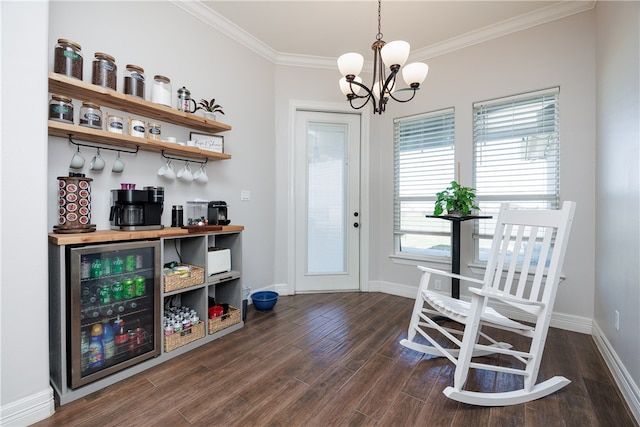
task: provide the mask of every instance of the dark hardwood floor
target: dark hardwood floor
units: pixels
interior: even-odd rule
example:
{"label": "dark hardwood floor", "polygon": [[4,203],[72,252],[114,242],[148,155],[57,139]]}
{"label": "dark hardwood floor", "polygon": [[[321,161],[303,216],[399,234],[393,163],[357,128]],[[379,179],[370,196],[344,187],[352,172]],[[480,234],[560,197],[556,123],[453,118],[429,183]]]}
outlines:
{"label": "dark hardwood floor", "polygon": [[[390,426],[637,426],[590,336],[556,329],[550,329],[539,380],[560,374],[573,381],[567,387],[543,399],[515,406],[490,408],[461,404],[445,397],[441,391],[453,381],[453,365],[443,358],[431,358],[400,346],[397,342],[405,336],[414,300],[378,293],[332,293],[281,297],[273,311],[262,313],[250,306],[245,328],[84,398],[56,408],[56,414],[36,426]],[[475,388],[498,391],[508,389],[514,381],[511,375],[476,371],[472,380]]]}

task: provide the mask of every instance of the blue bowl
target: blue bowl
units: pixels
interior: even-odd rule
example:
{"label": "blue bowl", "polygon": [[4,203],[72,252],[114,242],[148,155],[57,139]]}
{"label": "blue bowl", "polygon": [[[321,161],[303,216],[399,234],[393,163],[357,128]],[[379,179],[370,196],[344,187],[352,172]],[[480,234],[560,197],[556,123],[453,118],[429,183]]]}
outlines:
{"label": "blue bowl", "polygon": [[278,299],[279,294],[277,292],[269,291],[262,291],[252,294],[251,297],[252,301],[255,308],[260,311],[267,311],[272,310],[275,305]]}

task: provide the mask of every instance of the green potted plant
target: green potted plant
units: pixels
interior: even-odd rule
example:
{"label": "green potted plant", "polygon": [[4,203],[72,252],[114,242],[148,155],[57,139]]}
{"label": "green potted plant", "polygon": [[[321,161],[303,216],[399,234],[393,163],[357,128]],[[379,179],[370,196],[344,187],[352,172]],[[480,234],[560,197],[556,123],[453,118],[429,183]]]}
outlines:
{"label": "green potted plant", "polygon": [[201,99],[195,111],[200,110],[204,111],[206,118],[210,118],[215,121],[215,113],[225,114],[223,110],[221,105],[215,103],[215,97],[209,101],[205,99]]}
{"label": "green potted plant", "polygon": [[479,210],[479,207],[475,203],[476,194],[474,188],[461,186],[455,180],[450,183],[450,187],[436,194],[437,198],[435,204],[434,211],[434,215],[440,215],[446,210],[449,215],[467,215],[471,214],[472,210]]}

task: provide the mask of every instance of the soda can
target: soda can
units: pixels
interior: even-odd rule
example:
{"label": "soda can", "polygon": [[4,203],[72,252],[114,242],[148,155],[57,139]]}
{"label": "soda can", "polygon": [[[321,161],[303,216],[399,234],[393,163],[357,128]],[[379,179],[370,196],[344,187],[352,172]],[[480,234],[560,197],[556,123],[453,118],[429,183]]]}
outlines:
{"label": "soda can", "polygon": [[136,269],[142,269],[143,267],[143,255],[139,254],[137,255],[136,256]]}
{"label": "soda can", "polygon": [[87,259],[83,257],[81,263],[81,279],[86,279],[91,277],[91,262]]}
{"label": "soda can", "polygon": [[111,289],[109,285],[101,285],[99,289],[99,301],[101,305],[111,304]]}
{"label": "soda can", "polygon": [[141,277],[137,277],[134,279],[135,283],[135,295],[139,297],[144,296],[146,292],[145,285],[145,278]]}
{"label": "soda can", "polygon": [[130,272],[135,271],[136,265],[136,256],[134,255],[127,255],[125,259],[125,271]]}
{"label": "soda can", "polygon": [[130,279],[126,279],[122,282],[123,286],[123,295],[125,299],[130,299],[134,297],[135,297],[135,284],[134,280],[129,278]]}
{"label": "soda can", "polygon": [[98,278],[102,277],[102,263],[101,259],[97,258],[92,262],[91,267],[91,277],[94,278]]}
{"label": "soda can", "polygon": [[123,293],[124,287],[122,282],[113,282],[111,285],[112,297],[114,301],[119,301],[123,299]]}
{"label": "soda can", "polygon": [[121,257],[117,257],[113,259],[112,272],[115,274],[119,274],[124,272],[124,259]]}
{"label": "soda can", "polygon": [[102,261],[102,272],[103,276],[111,275],[112,273],[112,260],[109,258],[104,258]]}

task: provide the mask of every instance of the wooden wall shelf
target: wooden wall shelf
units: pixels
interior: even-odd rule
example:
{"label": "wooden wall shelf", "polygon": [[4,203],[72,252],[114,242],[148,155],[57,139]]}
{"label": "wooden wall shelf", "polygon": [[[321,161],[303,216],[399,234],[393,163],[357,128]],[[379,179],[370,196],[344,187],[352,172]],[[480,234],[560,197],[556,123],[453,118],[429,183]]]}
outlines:
{"label": "wooden wall shelf", "polygon": [[[58,94],[82,101],[90,101],[102,106],[108,107],[132,114],[185,127],[190,129],[214,134],[231,130],[231,126],[215,121],[208,120],[195,114],[182,112],[172,108],[146,101],[138,97],[123,94],[113,90],[51,72],[49,76],[49,92]],[[204,157],[210,160],[226,160],[231,159],[231,155],[202,149],[195,147],[189,147],[120,134],[49,120],[48,125],[48,135],[66,138],[71,137],[75,140],[79,140],[131,149],[138,147],[143,151],[164,152],[170,155],[192,157]]]}

